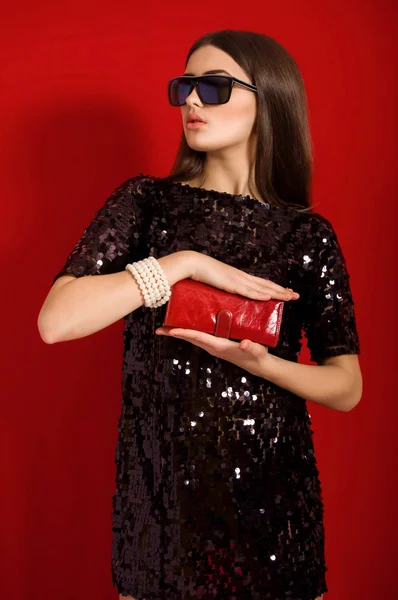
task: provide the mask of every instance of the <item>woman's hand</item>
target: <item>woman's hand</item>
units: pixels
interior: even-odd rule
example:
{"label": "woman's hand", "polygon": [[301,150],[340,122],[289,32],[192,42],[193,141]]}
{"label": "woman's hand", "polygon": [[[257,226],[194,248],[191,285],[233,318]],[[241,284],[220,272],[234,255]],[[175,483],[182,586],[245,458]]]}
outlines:
{"label": "woman's hand", "polygon": [[194,251],[194,255],[191,259],[191,271],[190,278],[217,288],[249,298],[257,300],[268,300],[272,298],[285,301],[298,299],[300,295],[289,288],[285,288],[267,279],[252,275],[207,255]]}
{"label": "woman's hand", "polygon": [[[299,298],[299,294],[289,288],[287,289],[269,280],[249,274],[207,255],[189,250],[187,255],[189,259],[189,278],[216,287],[225,291],[253,299],[266,301],[272,298],[286,301]],[[244,338],[239,342],[190,329],[160,327],[154,333],[179,338],[190,342],[202,348],[214,356],[228,361],[257,376],[263,377],[265,370],[265,361],[269,358],[268,347]]]}
{"label": "woman's hand", "polygon": [[182,339],[192,343],[207,351],[214,356],[228,361],[251,373],[256,376],[263,377],[265,370],[265,362],[268,357],[268,347],[259,344],[246,339],[239,342],[194,330],[179,328],[174,328],[160,327],[154,332],[159,335],[165,335]]}

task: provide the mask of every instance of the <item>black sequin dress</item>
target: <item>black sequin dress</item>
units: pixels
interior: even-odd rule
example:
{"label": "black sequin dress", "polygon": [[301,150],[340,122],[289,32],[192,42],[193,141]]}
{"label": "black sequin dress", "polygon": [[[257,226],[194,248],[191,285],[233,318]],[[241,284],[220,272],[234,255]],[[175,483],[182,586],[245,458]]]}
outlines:
{"label": "black sequin dress", "polygon": [[[140,600],[238,599],[251,600],[312,600],[327,591],[322,496],[312,436],[311,422],[304,399],[207,352],[186,341],[154,334],[155,329],[162,325],[166,307],[151,309],[142,306],[125,317],[121,412],[116,453],[116,488],[113,500],[113,543],[111,564],[113,581],[119,593]],[[281,208],[250,198],[171,182],[142,173],[125,181],[112,193],[86,229],[58,275],[71,274],[77,277],[115,273],[123,270],[126,264],[153,254],[157,258],[186,248],[210,255],[230,265],[298,291],[301,298],[285,303],[279,343],[270,353],[297,363],[304,328],[313,362],[343,354],[360,354],[352,296],[346,265],[336,234],[329,221],[318,213],[301,214],[291,208]]]}

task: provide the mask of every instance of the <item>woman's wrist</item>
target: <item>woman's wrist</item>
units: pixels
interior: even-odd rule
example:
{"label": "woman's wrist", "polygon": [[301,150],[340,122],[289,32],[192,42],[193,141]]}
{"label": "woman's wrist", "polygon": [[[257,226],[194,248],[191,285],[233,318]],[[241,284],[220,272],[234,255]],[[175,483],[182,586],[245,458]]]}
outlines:
{"label": "woman's wrist", "polygon": [[177,282],[183,279],[190,278],[195,271],[195,255],[199,254],[188,250],[182,250],[164,256],[157,259],[165,273],[169,285],[172,286]]}
{"label": "woman's wrist", "polygon": [[178,251],[178,255],[180,255],[181,261],[181,270],[182,268],[181,275],[182,275],[181,279],[190,278],[194,278],[197,269],[198,263],[198,257],[199,253],[191,250]]}

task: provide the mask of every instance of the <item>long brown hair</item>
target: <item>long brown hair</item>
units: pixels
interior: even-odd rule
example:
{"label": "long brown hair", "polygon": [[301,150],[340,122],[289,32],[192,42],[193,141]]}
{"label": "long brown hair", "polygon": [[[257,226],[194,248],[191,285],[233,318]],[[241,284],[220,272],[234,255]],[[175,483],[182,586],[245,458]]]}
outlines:
{"label": "long brown hair", "polygon": [[[255,183],[263,201],[279,206],[288,206],[302,212],[312,211],[311,199],[312,183],[312,147],[308,117],[307,100],[304,83],[298,65],[286,49],[274,39],[263,34],[249,31],[223,30],[205,34],[193,44],[188,53],[185,66],[194,51],[205,45],[212,45],[229,54],[245,71],[253,84],[257,86],[257,117],[254,125],[257,141],[255,160]],[[165,179],[172,181],[188,181],[203,176],[206,153],[189,148],[183,131],[176,157],[170,173]]]}

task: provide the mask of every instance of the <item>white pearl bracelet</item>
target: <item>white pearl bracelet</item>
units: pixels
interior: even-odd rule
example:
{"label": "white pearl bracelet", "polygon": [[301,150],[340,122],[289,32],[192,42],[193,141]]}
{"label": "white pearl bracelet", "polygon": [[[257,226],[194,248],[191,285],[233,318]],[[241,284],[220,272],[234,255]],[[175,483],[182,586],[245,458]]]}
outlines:
{"label": "white pearl bracelet", "polygon": [[125,265],[125,269],[129,271],[135,278],[144,298],[145,307],[154,308],[161,306],[167,302],[171,296],[171,289],[164,272],[160,264],[155,257],[151,256],[140,261]]}

